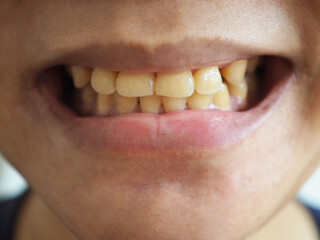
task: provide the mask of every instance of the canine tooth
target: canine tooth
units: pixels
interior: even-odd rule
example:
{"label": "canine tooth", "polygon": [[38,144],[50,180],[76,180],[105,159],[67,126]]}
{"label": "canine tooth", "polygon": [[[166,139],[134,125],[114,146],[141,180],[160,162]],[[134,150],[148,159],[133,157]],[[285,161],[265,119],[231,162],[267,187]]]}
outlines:
{"label": "canine tooth", "polygon": [[129,113],[134,111],[138,103],[138,98],[136,97],[124,97],[122,96],[117,93],[115,93],[115,95],[116,109],[119,114]]}
{"label": "canine tooth", "polygon": [[215,93],[213,97],[213,101],[214,105],[224,110],[230,110],[231,105],[230,104],[230,97],[228,89],[229,88],[225,85],[227,84],[222,83],[219,91]]}
{"label": "canine tooth", "polygon": [[234,62],[228,66],[220,70],[223,77],[231,84],[236,85],[240,83],[243,79],[245,75],[247,64],[247,60],[241,60]]}
{"label": "canine tooth", "polygon": [[115,92],[116,88],[116,83],[117,73],[115,72],[100,68],[95,68],[97,69],[94,69],[92,74],[91,83],[92,86],[95,91],[101,94],[111,94]]}
{"label": "canine tooth", "polygon": [[238,97],[243,100],[246,99],[248,91],[248,88],[246,80],[243,80],[242,82],[237,85],[228,84],[228,88],[231,95]]}
{"label": "canine tooth", "polygon": [[153,95],[154,89],[154,80],[155,78],[153,73],[137,74],[131,74],[119,73],[117,80],[117,90],[118,94],[119,94],[126,97],[133,97],[148,96]]}
{"label": "canine tooth", "polygon": [[147,96],[138,98],[140,99],[140,105],[142,112],[149,113],[159,113],[159,112],[161,105],[161,97],[156,95],[151,95],[153,96]]}
{"label": "canine tooth", "polygon": [[198,93],[206,95],[210,94],[214,94],[215,92],[219,90],[220,85],[222,82],[222,78],[218,67],[206,67],[208,68],[199,69],[199,70],[195,72],[194,76],[195,88]]}
{"label": "canine tooth", "polygon": [[187,100],[186,98],[167,97],[162,97],[162,101],[164,106],[164,108],[166,112],[170,112],[178,110],[182,110],[185,109]]}
{"label": "canine tooth", "polygon": [[197,109],[208,109],[212,103],[213,97],[213,95],[204,95],[200,94],[195,91],[192,96],[191,96],[187,99],[187,103],[190,109],[196,110]]}
{"label": "canine tooth", "polygon": [[156,94],[162,96],[170,97],[175,98],[183,98],[188,97],[192,95],[194,91],[194,80],[192,74],[193,73],[189,70],[190,71],[185,71],[178,73],[172,74],[158,73],[156,79]]}
{"label": "canine tooth", "polygon": [[85,86],[89,82],[91,78],[92,70],[89,68],[81,66],[69,66],[68,69],[69,73],[70,73],[73,79],[74,86],[77,88],[81,88]]}
{"label": "canine tooth", "polygon": [[98,94],[97,97],[97,104],[96,109],[98,114],[101,115],[106,115],[109,111],[113,105],[114,100],[113,99],[113,94]]}
{"label": "canine tooth", "polygon": [[248,62],[246,72],[250,74],[254,73],[259,64],[260,58],[261,57],[255,57],[248,60]]}
{"label": "canine tooth", "polygon": [[90,84],[87,84],[85,87],[81,88],[81,94],[80,92],[81,96],[82,102],[86,103],[90,103],[94,101],[96,98],[97,94],[93,89]]}

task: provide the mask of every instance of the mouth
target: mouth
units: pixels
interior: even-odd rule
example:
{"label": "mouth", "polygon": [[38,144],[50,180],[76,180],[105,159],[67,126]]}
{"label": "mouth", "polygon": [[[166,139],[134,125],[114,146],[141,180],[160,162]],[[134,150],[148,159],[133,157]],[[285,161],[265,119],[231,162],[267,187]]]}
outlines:
{"label": "mouth", "polygon": [[46,114],[60,126],[65,135],[81,147],[94,146],[95,151],[108,151],[120,153],[140,154],[142,152],[172,152],[221,149],[240,142],[262,124],[270,112],[274,109],[294,75],[292,63],[286,58],[266,55],[240,59],[226,63],[176,71],[164,72],[122,71],[92,66],[71,65],[67,64],[57,65],[46,70],[39,76],[36,85],[38,101],[45,101],[48,107]]}

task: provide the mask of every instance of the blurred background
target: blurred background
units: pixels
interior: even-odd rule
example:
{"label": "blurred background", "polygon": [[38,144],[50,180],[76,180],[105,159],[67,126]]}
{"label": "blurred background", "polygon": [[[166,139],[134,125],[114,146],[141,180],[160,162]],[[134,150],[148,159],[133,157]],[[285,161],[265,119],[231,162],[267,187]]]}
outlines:
{"label": "blurred background", "polygon": [[[4,200],[15,196],[20,193],[27,188],[27,183],[15,169],[0,156],[0,200]],[[310,178],[304,185],[300,190],[297,196],[298,199],[312,206],[320,209],[320,167]]]}

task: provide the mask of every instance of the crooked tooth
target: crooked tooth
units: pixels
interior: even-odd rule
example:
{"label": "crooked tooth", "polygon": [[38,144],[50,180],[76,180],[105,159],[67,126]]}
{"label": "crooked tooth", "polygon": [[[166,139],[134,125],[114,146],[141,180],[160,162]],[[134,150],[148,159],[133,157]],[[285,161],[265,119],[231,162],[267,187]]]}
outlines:
{"label": "crooked tooth", "polygon": [[117,80],[117,90],[118,94],[119,94],[126,97],[137,97],[148,96],[153,95],[154,89],[154,81],[155,77],[153,73],[137,74],[131,74],[119,73]]}
{"label": "crooked tooth", "polygon": [[243,100],[247,98],[248,88],[247,82],[248,81],[244,80],[237,85],[228,84],[228,87],[230,94]]}
{"label": "crooked tooth", "polygon": [[164,108],[166,112],[170,112],[174,111],[181,110],[185,109],[187,100],[186,98],[182,98],[168,97],[162,97],[162,100]]}
{"label": "crooked tooth", "polygon": [[158,73],[156,79],[156,94],[162,96],[170,97],[175,98],[183,98],[188,97],[192,95],[194,91],[194,81],[191,70],[173,74]]}
{"label": "crooked tooth", "polygon": [[89,103],[93,102],[96,98],[97,97],[97,93],[94,91],[90,84],[87,84],[85,87],[81,88],[81,99],[83,103]]}
{"label": "crooked tooth", "polygon": [[101,94],[110,94],[114,93],[116,89],[116,85],[117,73],[115,72],[100,68],[95,68],[92,74],[91,83],[93,89],[97,92]]}
{"label": "crooked tooth", "polygon": [[116,109],[119,114],[129,113],[134,111],[137,106],[138,102],[138,98],[136,97],[124,97],[120,95],[117,93],[115,93],[115,95]]}
{"label": "crooked tooth", "polygon": [[142,112],[149,113],[159,113],[161,105],[161,97],[156,95],[151,95],[153,96],[147,96],[138,98],[140,99],[140,105]]}
{"label": "crooked tooth", "polygon": [[214,94],[215,92],[219,90],[220,85],[222,82],[222,78],[218,67],[206,67],[208,68],[199,69],[199,70],[195,72],[194,76],[195,88],[198,93],[206,95],[210,94]]}
{"label": "crooked tooth", "polygon": [[112,107],[114,102],[113,95],[114,94],[98,94],[97,97],[97,103],[96,110],[99,116],[100,115],[107,115],[110,110]]}
{"label": "crooked tooth", "polygon": [[72,76],[74,85],[77,88],[81,88],[88,84],[91,78],[92,70],[89,68],[81,66],[69,66],[67,69],[71,76]]}
{"label": "crooked tooth", "polygon": [[230,97],[227,85],[223,83],[222,83],[220,87],[219,91],[216,92],[213,97],[213,101],[214,105],[218,107],[223,110],[230,110],[231,106],[230,101]]}
{"label": "crooked tooth", "polygon": [[187,103],[190,109],[196,110],[197,109],[208,109],[212,103],[213,98],[213,94],[209,95],[203,95],[196,92],[194,92],[192,96],[191,96],[187,99]]}
{"label": "crooked tooth", "polygon": [[248,62],[246,72],[250,74],[254,73],[256,70],[258,66],[260,61],[260,57],[255,57],[248,60]]}
{"label": "crooked tooth", "polygon": [[240,60],[235,62],[234,62],[228,66],[220,70],[223,77],[231,84],[236,85],[240,83],[243,79],[245,75],[246,71],[247,64],[247,60]]}

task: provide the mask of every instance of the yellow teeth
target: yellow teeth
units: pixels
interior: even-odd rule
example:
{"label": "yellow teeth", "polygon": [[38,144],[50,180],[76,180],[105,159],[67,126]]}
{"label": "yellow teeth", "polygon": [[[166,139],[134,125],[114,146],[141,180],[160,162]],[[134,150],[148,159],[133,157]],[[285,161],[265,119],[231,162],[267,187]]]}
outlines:
{"label": "yellow teeth", "polygon": [[81,88],[81,99],[83,103],[89,103],[93,102],[96,98],[97,94],[92,88],[90,84],[87,84],[85,87]]}
{"label": "yellow teeth", "polygon": [[78,66],[70,66],[68,69],[68,70],[71,75],[73,79],[74,86],[77,88],[81,88],[87,85],[88,84],[91,78],[92,70],[86,67]]}
{"label": "yellow teeth", "polygon": [[157,74],[156,83],[156,94],[162,96],[170,97],[175,98],[183,98],[188,97],[192,95],[194,91],[194,81],[193,76],[191,71],[185,71],[180,73],[170,74],[159,73]]}
{"label": "yellow teeth", "polygon": [[149,113],[159,113],[161,106],[161,97],[156,95],[151,95],[153,96],[147,96],[138,98],[140,99],[140,105],[142,112]]}
{"label": "yellow teeth", "polygon": [[96,110],[99,116],[100,115],[107,115],[110,110],[112,107],[114,102],[113,98],[113,94],[105,95],[107,94],[98,94],[97,99],[97,103]]}
{"label": "yellow teeth", "polygon": [[231,84],[234,85],[238,85],[243,79],[245,75],[247,66],[247,60],[240,60],[233,63],[226,67],[221,69],[221,73],[224,78]]}
{"label": "yellow teeth", "polygon": [[162,97],[162,100],[164,108],[166,112],[171,112],[173,111],[182,110],[186,108],[186,104],[187,100],[186,98],[182,98],[168,97]]}
{"label": "yellow teeth", "polygon": [[247,73],[251,74],[255,72],[259,64],[260,60],[260,58],[258,57],[254,57],[256,58],[252,58],[248,60],[247,71],[246,69]]}
{"label": "yellow teeth", "polygon": [[247,82],[248,81],[244,80],[242,82],[235,86],[236,85],[229,84],[228,87],[231,95],[232,95],[241,99],[241,100],[245,100],[247,96],[248,91],[248,87]]}
{"label": "yellow teeth", "polygon": [[209,109],[210,105],[212,104],[213,94],[209,95],[203,95],[196,92],[194,92],[192,96],[191,96],[187,99],[187,103],[190,109],[196,110],[199,109]]}
{"label": "yellow teeth", "polygon": [[136,97],[124,97],[116,93],[115,94],[115,99],[116,109],[119,114],[129,113],[134,111],[136,109],[138,102],[138,98]]}
{"label": "yellow teeth", "polygon": [[91,83],[92,87],[97,93],[104,94],[110,94],[114,93],[116,89],[116,85],[117,73],[112,71],[107,70],[105,69],[97,68],[93,71],[92,76]]}
{"label": "yellow teeth", "polygon": [[208,67],[199,70],[194,74],[195,90],[200,94],[208,95],[209,94],[213,94],[218,91],[222,82],[222,78],[218,67]]}
{"label": "yellow teeth", "polygon": [[230,101],[230,97],[227,85],[223,83],[222,83],[220,88],[219,91],[216,92],[213,97],[213,101],[214,105],[218,107],[223,110],[230,110],[231,106]]}
{"label": "yellow teeth", "polygon": [[153,73],[137,74],[131,74],[119,73],[117,80],[117,92],[121,95],[127,97],[137,97],[148,96],[153,95],[154,91],[154,80],[155,78]]}

